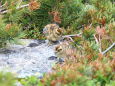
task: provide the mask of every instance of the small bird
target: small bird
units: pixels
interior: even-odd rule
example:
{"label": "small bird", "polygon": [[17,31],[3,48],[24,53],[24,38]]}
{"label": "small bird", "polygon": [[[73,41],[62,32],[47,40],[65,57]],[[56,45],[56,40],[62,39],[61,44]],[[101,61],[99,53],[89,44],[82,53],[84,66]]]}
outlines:
{"label": "small bird", "polygon": [[77,55],[76,56],[77,51],[76,48],[75,48],[71,45],[70,44],[68,41],[63,41],[65,42],[62,42],[55,47],[55,53],[58,58],[71,59],[76,59]]}
{"label": "small bird", "polygon": [[62,27],[61,29],[57,24],[49,24],[45,26],[43,30],[43,34],[44,34],[47,40],[50,40],[48,41],[52,43],[57,41],[61,39],[63,30],[62,31]]}

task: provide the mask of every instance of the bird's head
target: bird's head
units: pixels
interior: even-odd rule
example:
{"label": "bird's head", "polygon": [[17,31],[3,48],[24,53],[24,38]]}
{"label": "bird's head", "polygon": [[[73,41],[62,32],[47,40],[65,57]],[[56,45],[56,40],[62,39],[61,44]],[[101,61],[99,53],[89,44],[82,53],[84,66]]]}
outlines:
{"label": "bird's head", "polygon": [[55,52],[61,52],[63,49],[61,45],[57,45],[55,48]]}

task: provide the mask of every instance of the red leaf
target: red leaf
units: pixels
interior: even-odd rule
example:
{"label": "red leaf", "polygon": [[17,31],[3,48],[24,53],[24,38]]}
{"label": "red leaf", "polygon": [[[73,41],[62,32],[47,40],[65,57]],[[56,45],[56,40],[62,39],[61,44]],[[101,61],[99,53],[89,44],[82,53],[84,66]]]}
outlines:
{"label": "red leaf", "polygon": [[97,34],[101,36],[104,36],[106,33],[105,27],[103,27],[97,26],[96,29]]}
{"label": "red leaf", "polygon": [[40,3],[36,2],[38,1],[32,0],[31,0],[29,4],[29,9],[31,10],[35,10],[39,8],[40,8]]}
{"label": "red leaf", "polygon": [[48,13],[53,16],[53,22],[59,23],[60,24],[61,23],[60,14],[58,11],[53,11]]}

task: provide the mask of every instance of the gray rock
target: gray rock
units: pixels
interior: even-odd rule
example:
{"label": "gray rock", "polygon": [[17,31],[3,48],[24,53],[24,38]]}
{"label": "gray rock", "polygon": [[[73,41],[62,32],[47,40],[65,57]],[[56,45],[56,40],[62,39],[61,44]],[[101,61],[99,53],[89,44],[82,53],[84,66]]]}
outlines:
{"label": "gray rock", "polygon": [[47,59],[50,60],[57,60],[57,57],[55,56],[51,56]]}
{"label": "gray rock", "polygon": [[55,56],[54,51],[54,46],[52,45],[53,46],[48,46],[46,42],[43,40],[37,40],[25,39],[21,39],[20,42],[22,44],[10,44],[6,47],[8,48],[0,49],[0,70],[6,69],[4,70],[6,70],[17,74],[19,78],[24,78],[24,77],[38,74],[39,78],[40,77],[44,74],[42,73],[50,72],[52,67],[52,64],[56,63],[55,62],[55,60],[48,60],[49,57],[54,56]]}

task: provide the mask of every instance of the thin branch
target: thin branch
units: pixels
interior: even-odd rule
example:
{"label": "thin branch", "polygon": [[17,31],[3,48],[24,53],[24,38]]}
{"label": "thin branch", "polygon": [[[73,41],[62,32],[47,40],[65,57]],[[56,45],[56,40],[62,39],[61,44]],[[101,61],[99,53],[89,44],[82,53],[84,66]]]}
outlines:
{"label": "thin branch", "polygon": [[92,25],[92,22],[89,26],[90,29]]}
{"label": "thin branch", "polygon": [[22,2],[22,0],[19,0],[17,7],[18,8],[19,8]]}
{"label": "thin branch", "polygon": [[114,43],[104,51],[101,53],[104,54],[109,51],[109,50],[115,46],[115,43]]}
{"label": "thin branch", "polygon": [[[24,8],[29,6],[29,4],[25,4],[27,5],[21,5],[21,6],[16,8],[17,10],[20,9]],[[8,12],[8,10],[7,10],[0,12],[0,14],[4,14]]]}
{"label": "thin branch", "polygon": [[99,34],[99,40],[100,52],[102,52],[101,43],[101,36]]}
{"label": "thin branch", "polygon": [[81,33],[77,34],[69,35],[61,36],[64,38],[69,37],[73,37],[77,36],[78,37],[82,37],[79,35],[83,34]]}
{"label": "thin branch", "polygon": [[0,12],[0,14],[4,14],[8,12],[8,10],[7,10]]}
{"label": "thin branch", "polygon": [[95,40],[98,45],[98,41],[95,35],[94,36]]}
{"label": "thin branch", "polygon": [[99,52],[102,53],[101,49],[100,44],[96,36],[94,35],[95,40],[96,42],[99,46]]}
{"label": "thin branch", "polygon": [[28,4],[24,5],[20,5],[22,6],[16,8],[16,9],[20,9],[26,7],[28,7],[30,5]]}
{"label": "thin branch", "polygon": [[77,36],[78,37],[82,37],[80,35],[83,33],[79,33],[79,34],[67,35],[62,36],[62,39],[61,40],[65,39],[63,38],[68,38],[73,42],[75,41],[71,38]]}
{"label": "thin branch", "polygon": [[[75,42],[74,41],[71,37],[67,37],[65,38],[69,38],[71,42]],[[64,38],[63,37],[63,39],[64,39]]]}

